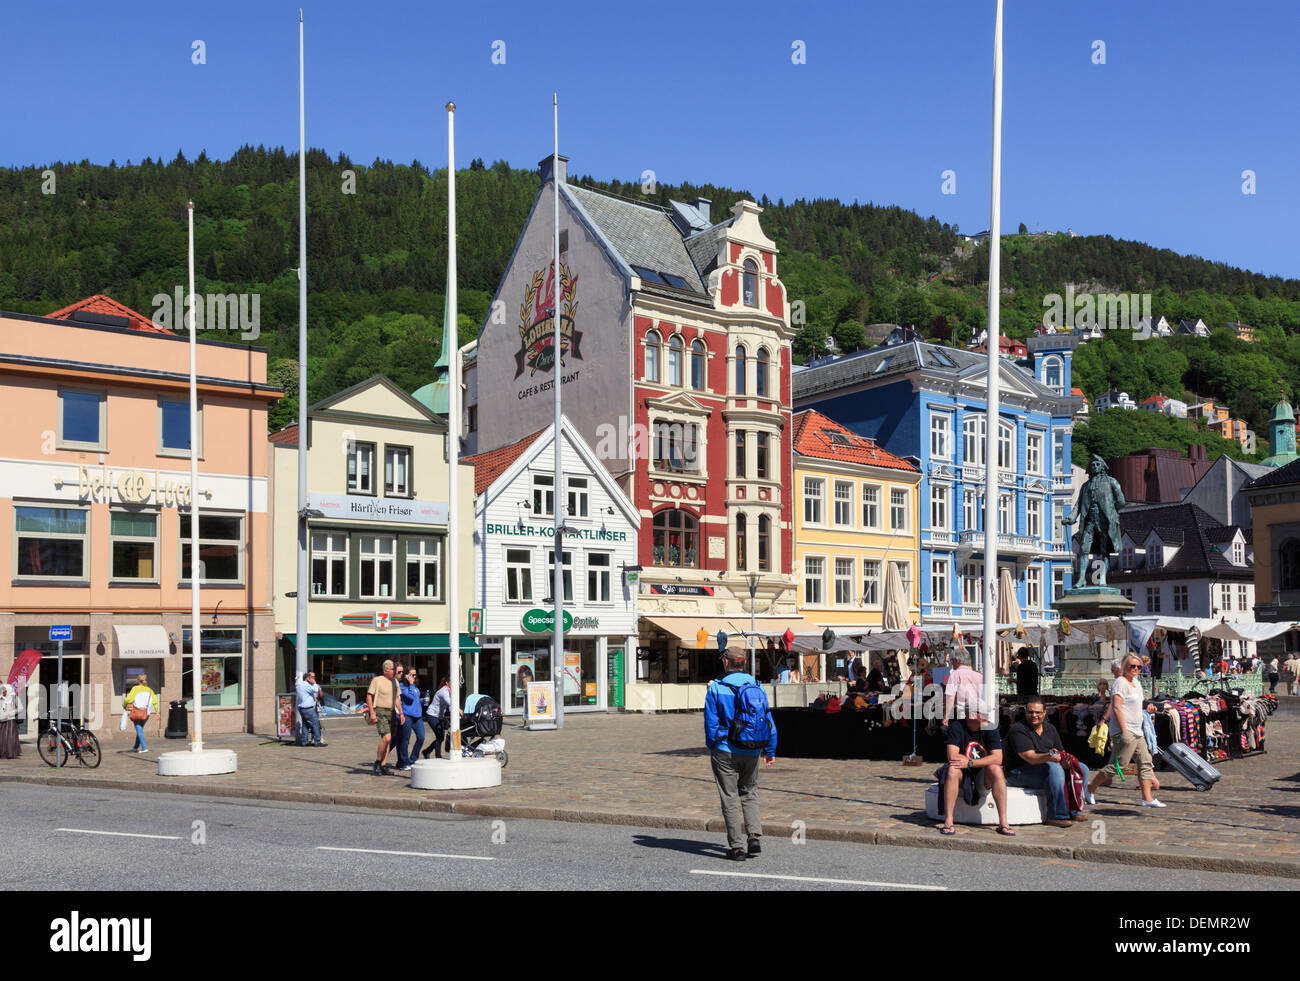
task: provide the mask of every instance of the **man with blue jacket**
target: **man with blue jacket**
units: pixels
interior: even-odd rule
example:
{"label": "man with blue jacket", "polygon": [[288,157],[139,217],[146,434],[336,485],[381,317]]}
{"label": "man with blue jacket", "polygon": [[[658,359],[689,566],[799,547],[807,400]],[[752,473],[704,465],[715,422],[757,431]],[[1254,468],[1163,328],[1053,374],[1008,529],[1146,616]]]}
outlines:
{"label": "man with blue jacket", "polygon": [[[748,856],[756,856],[761,853],[760,839],[762,834],[757,789],[758,761],[760,754],[768,767],[774,763],[778,732],[769,710],[765,692],[752,676],[744,671],[746,661],[744,653],[727,651],[722,657],[727,675],[710,685],[705,700],[705,738],[727,828],[729,859],[743,861],[746,857],[745,839],[748,833]],[[736,716],[738,699],[740,704],[740,719]]]}

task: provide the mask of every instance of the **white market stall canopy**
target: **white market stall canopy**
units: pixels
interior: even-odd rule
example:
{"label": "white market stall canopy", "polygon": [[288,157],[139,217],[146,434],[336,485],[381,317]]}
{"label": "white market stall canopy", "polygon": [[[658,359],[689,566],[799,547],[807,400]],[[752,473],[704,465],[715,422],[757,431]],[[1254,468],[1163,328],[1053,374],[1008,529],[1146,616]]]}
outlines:
{"label": "white market stall canopy", "polygon": [[1269,640],[1296,628],[1298,624],[1294,622],[1264,623],[1230,623],[1222,622],[1201,631],[1202,637],[1224,640],[1234,640],[1258,643]]}

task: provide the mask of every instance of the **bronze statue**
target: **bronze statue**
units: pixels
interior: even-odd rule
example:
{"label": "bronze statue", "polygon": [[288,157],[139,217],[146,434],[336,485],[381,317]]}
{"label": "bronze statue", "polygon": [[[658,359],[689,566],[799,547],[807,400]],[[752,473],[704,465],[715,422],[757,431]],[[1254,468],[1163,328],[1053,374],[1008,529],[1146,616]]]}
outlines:
{"label": "bronze statue", "polygon": [[[1083,517],[1080,533],[1079,558],[1074,585],[1106,586],[1106,575],[1109,556],[1120,551],[1122,534],[1118,512],[1127,506],[1119,482],[1109,475],[1106,463],[1100,456],[1094,454],[1088,466],[1090,477],[1082,488],[1075,512],[1062,520],[1063,525],[1070,526]],[[1102,560],[1092,582],[1088,581],[1087,572],[1090,557],[1094,554],[1094,541],[1097,553]]]}

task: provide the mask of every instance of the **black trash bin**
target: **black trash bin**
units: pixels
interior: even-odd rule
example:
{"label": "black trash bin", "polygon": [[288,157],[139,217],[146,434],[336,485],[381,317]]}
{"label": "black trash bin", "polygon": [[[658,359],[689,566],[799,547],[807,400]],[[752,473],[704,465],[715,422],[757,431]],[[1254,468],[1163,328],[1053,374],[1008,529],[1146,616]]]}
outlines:
{"label": "black trash bin", "polygon": [[165,733],[165,738],[172,739],[181,739],[188,738],[189,733],[188,724],[188,715],[185,700],[170,701],[167,726]]}

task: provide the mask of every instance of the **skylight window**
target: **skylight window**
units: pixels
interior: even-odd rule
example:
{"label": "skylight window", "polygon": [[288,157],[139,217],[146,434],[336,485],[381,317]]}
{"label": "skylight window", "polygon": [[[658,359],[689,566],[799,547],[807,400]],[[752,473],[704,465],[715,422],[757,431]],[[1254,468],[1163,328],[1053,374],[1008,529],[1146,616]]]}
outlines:
{"label": "skylight window", "polygon": [[638,266],[632,266],[633,271],[645,282],[664,285],[666,284],[664,280],[659,273],[644,267]]}
{"label": "skylight window", "polygon": [[832,444],[844,446],[853,446],[852,442],[842,433],[837,431],[824,429],[823,433],[828,436]]}
{"label": "skylight window", "polygon": [[882,359],[875,369],[873,373],[878,373],[887,369],[894,360],[894,356],[882,357]]}
{"label": "skylight window", "polygon": [[687,281],[683,277],[665,272],[661,274],[664,280],[669,285],[681,289],[688,289]]}

